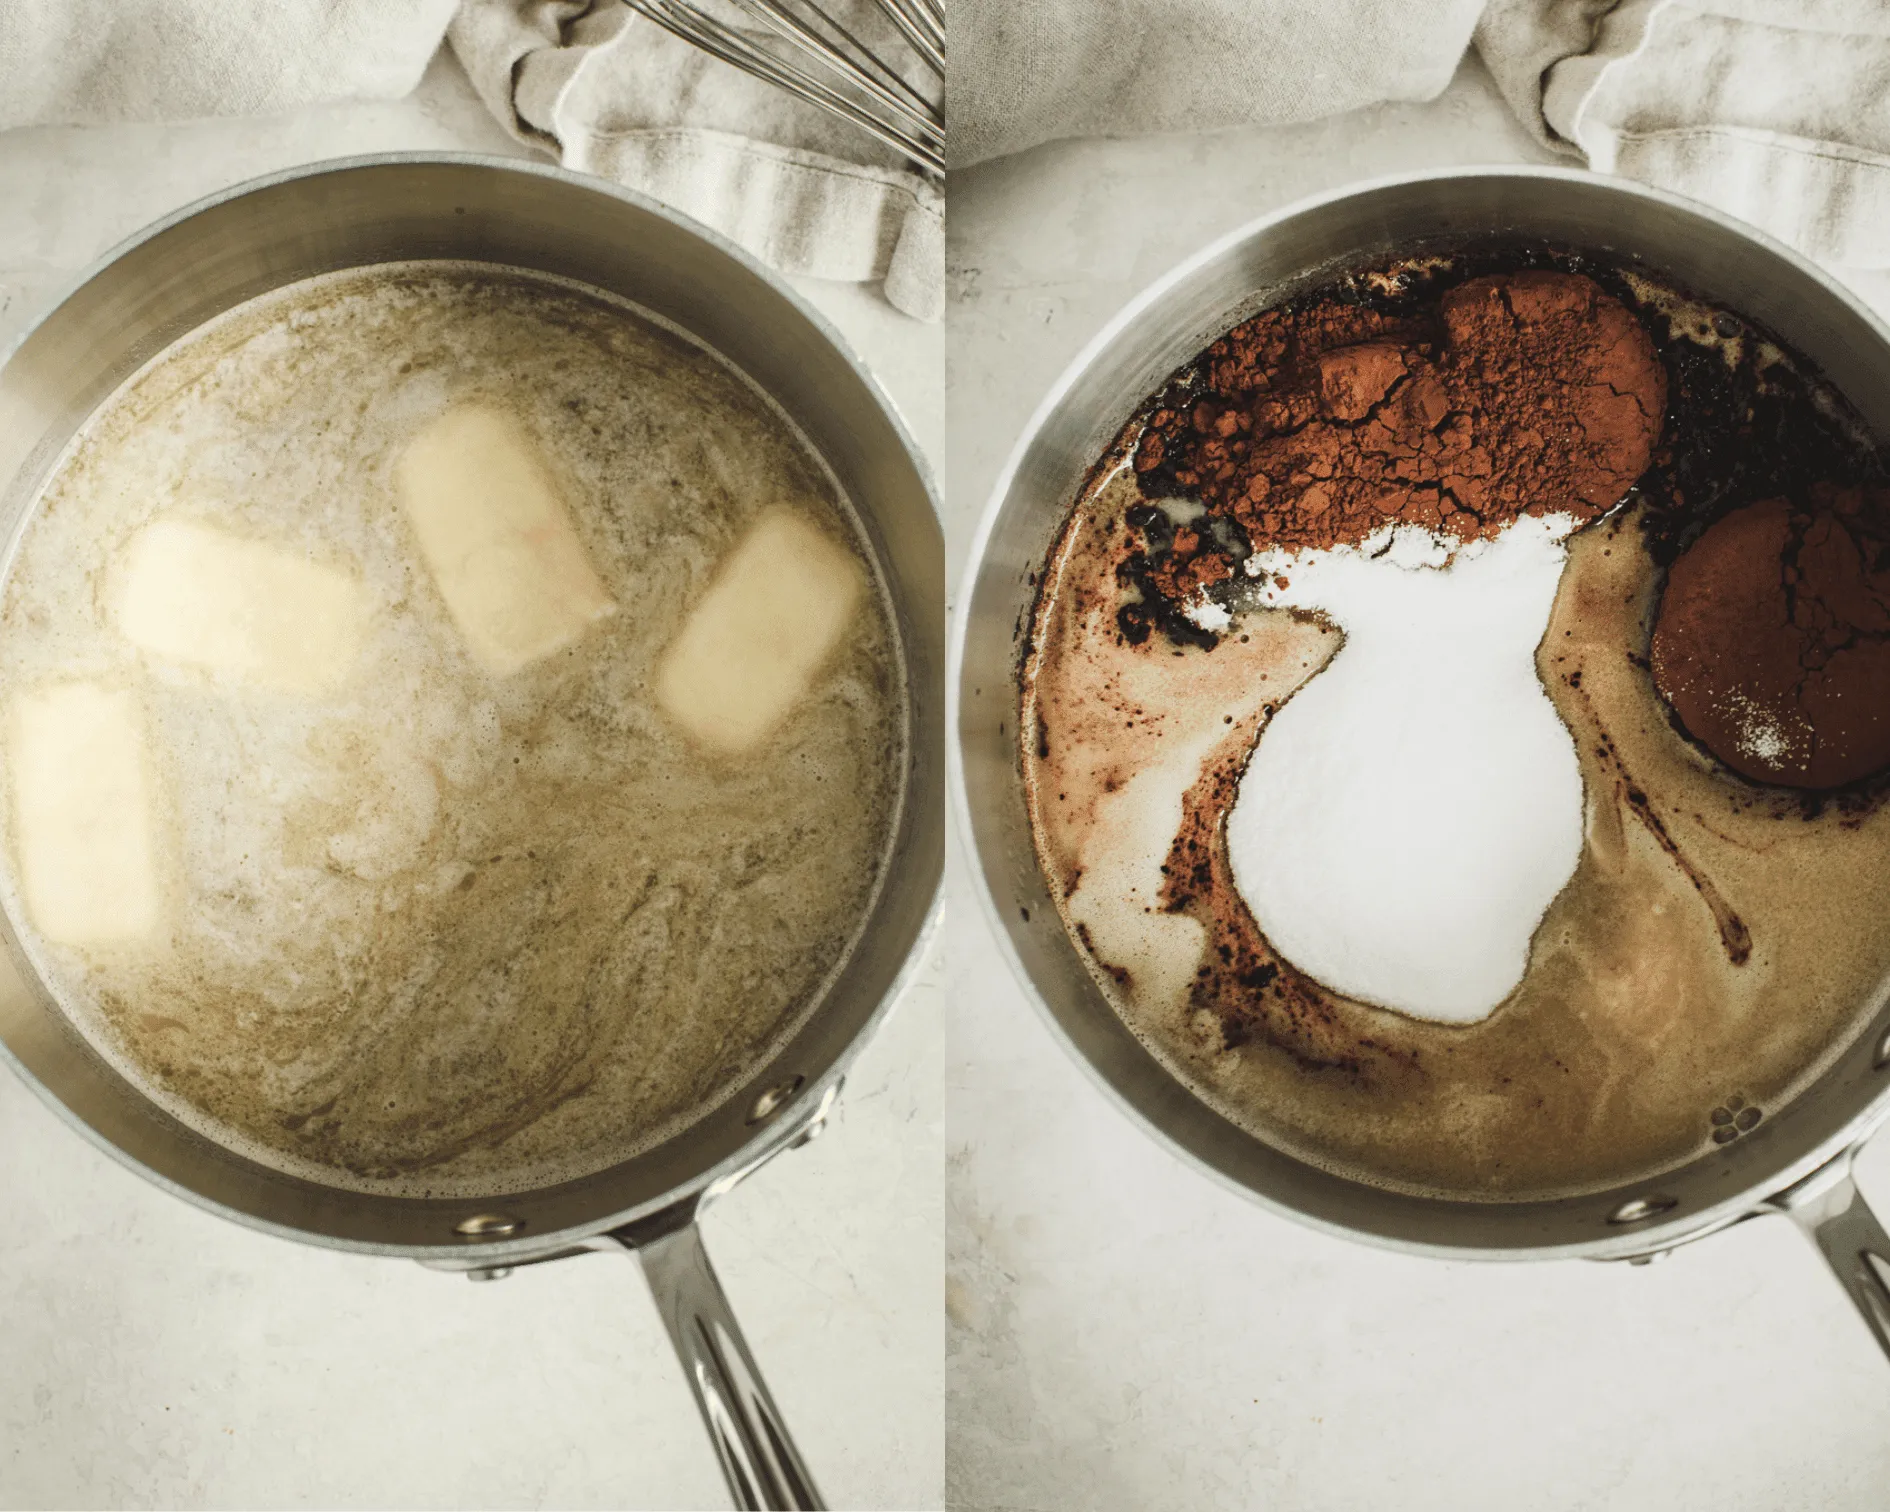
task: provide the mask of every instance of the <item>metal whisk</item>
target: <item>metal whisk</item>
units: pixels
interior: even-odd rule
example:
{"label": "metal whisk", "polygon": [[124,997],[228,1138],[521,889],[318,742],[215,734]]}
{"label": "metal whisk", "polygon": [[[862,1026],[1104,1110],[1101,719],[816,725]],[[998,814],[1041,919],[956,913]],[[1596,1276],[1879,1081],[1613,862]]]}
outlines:
{"label": "metal whisk", "polygon": [[[924,94],[814,0],[728,0],[791,45],[780,53],[761,46],[757,40],[709,14],[691,0],[623,0],[633,10],[708,53],[856,125],[907,156],[926,174],[943,175],[943,105]],[[942,89],[944,73],[944,21],[940,0],[873,0]]]}

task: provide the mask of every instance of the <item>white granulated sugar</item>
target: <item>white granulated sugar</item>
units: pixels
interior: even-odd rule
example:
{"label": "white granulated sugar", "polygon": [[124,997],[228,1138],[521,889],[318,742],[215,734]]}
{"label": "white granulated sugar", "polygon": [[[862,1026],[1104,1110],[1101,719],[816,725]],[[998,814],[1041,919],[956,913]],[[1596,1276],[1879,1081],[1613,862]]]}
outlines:
{"label": "white granulated sugar", "polygon": [[1259,603],[1319,611],[1347,636],[1334,659],[1290,700],[1263,732],[1228,819],[1227,838],[1235,880],[1264,933],[1289,961],[1328,987],[1364,1001],[1432,1021],[1469,1022],[1488,1016],[1521,981],[1536,925],[1573,872],[1582,848],[1582,784],[1573,742],[1538,682],[1533,659],[1553,606],[1572,518],[1521,518],[1494,539],[1457,547],[1415,529],[1386,532],[1359,547],[1255,557],[1246,570],[1267,580]]}
{"label": "white granulated sugar", "polygon": [[1201,629],[1217,633],[1225,630],[1231,626],[1233,616],[1223,607],[1203,597],[1197,601],[1184,606],[1182,613]]}
{"label": "white granulated sugar", "polygon": [[1789,743],[1781,726],[1775,721],[1756,716],[1739,732],[1738,745],[1741,753],[1757,760],[1775,763],[1782,761],[1789,753]]}
{"label": "white granulated sugar", "polygon": [[1737,726],[1735,740],[1737,748],[1747,758],[1779,767],[1794,760],[1801,762],[1809,759],[1813,732],[1808,722],[1800,720],[1800,729],[1790,730],[1774,713],[1736,690],[1728,695],[1721,709],[1731,711]]}

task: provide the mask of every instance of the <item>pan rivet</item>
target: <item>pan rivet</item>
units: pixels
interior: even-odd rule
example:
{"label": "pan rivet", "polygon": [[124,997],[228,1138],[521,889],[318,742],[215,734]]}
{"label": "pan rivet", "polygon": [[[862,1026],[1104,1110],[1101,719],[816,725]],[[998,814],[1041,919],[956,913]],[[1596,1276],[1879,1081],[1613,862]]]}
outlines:
{"label": "pan rivet", "polygon": [[505,1215],[486,1213],[472,1216],[462,1220],[454,1226],[454,1232],[462,1237],[473,1238],[503,1238],[518,1232],[523,1226],[521,1221]]}
{"label": "pan rivet", "polygon": [[1877,1044],[1873,1061],[1873,1069],[1881,1070],[1890,1067],[1890,1030],[1886,1030],[1880,1038]]}
{"label": "pan rivet", "polygon": [[1610,1213],[1607,1220],[1610,1224],[1619,1225],[1639,1223],[1669,1211],[1678,1205],[1678,1200],[1667,1196],[1653,1195],[1623,1202]]}
{"label": "pan rivet", "polygon": [[746,1120],[751,1125],[763,1122],[771,1118],[781,1110],[805,1084],[805,1076],[797,1075],[774,1086],[757,1098]]}

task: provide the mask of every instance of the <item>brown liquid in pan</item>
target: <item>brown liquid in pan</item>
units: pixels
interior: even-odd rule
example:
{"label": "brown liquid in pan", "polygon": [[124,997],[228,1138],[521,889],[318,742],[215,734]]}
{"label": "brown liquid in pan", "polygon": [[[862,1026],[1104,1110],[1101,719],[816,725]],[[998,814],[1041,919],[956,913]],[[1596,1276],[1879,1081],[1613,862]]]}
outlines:
{"label": "brown liquid in pan", "polygon": [[[161,794],[166,927],[155,942],[85,952],[21,931],[29,951],[77,1023],[111,1059],[181,1118],[269,1164],[362,1190],[487,1195],[575,1177],[625,1158],[704,1113],[806,1017],[868,913],[900,799],[904,695],[891,617],[878,582],[806,699],[755,754],[708,756],[667,724],[650,696],[650,667],[717,564],[763,507],[786,503],[866,561],[858,530],[825,470],[778,412],[711,354],[612,301],[546,280],[431,264],[319,279],[235,312],[165,356],[111,400],[59,467],[29,527],[6,590],[0,671],[8,694],[80,675],[135,691]],[[504,678],[468,658],[394,502],[392,460],[427,416],[468,399],[515,414],[550,462],[585,552],[618,609],[571,646]],[[346,687],[317,699],[222,685],[139,654],[114,634],[101,604],[112,555],[140,524],[165,511],[292,544],[359,574],[373,602],[372,634]],[[29,917],[9,876],[11,916]]]}
{"label": "brown liquid in pan", "polygon": [[[1200,494],[1132,464],[1152,417],[1185,411],[1202,371],[1186,372],[1138,413],[1093,475],[1046,563],[1024,683],[1021,745],[1040,860],[1069,928],[1123,1020],[1199,1097],[1254,1134],[1326,1168],[1394,1189],[1486,1199],[1563,1195],[1649,1174],[1741,1137],[1831,1060],[1864,1022],[1890,969],[1890,826],[1882,778],[1823,795],[1742,780],[1691,738],[1654,689],[1647,653],[1668,565],[1711,522],[1746,502],[1819,479],[1876,477],[1882,463],[1830,396],[1773,342],[1679,295],[1590,267],[1649,329],[1673,394],[1653,467],[1621,506],[1574,535],[1536,671],[1579,756],[1586,840],[1576,871],[1536,928],[1524,981],[1485,1021],[1437,1024],[1347,999],[1297,970],[1269,945],[1234,885],[1222,831],[1241,773],[1273,714],[1341,648],[1341,634],[1304,613],[1244,607],[1230,582],[1231,625],[1215,634],[1184,620],[1163,587],[1199,593],[1203,574],[1181,570],[1149,501]],[[1325,296],[1384,300],[1384,313],[1420,323],[1442,289],[1504,263],[1486,256],[1350,280]],[[1207,523],[1199,520],[1181,547],[1211,553]],[[1437,793],[1441,805],[1475,802],[1462,791]]]}

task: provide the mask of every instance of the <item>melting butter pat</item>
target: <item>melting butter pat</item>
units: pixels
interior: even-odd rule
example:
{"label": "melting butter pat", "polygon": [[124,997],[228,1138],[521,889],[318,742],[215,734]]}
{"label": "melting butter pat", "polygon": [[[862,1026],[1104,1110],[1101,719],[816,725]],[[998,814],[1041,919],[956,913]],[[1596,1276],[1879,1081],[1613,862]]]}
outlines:
{"label": "melting butter pat", "polygon": [[668,716],[702,744],[734,755],[750,750],[766,737],[802,697],[854,616],[866,586],[862,566],[852,554],[797,513],[777,506],[764,512],[718,568],[708,588],[658,662],[655,681],[658,703]]}
{"label": "melting butter pat", "polygon": [[131,642],[156,655],[290,691],[314,694],[334,689],[346,678],[365,637],[369,609],[361,586],[350,574],[309,560],[296,551],[187,519],[159,519],[138,531],[125,554],[115,606],[116,626]]}
{"label": "melting butter pat", "polygon": [[492,674],[505,676],[578,640],[593,623],[616,610],[587,559],[546,464],[517,420],[503,412],[483,405],[463,405],[433,420],[410,442],[396,466],[398,493],[429,569],[455,623],[475,658]]}
{"label": "melting butter pat", "polygon": [[160,923],[161,901],[156,862],[150,779],[139,710],[131,693],[81,681],[21,695],[13,705],[9,745],[18,869],[26,905],[39,930],[54,942],[78,947],[131,942],[149,934]]}

